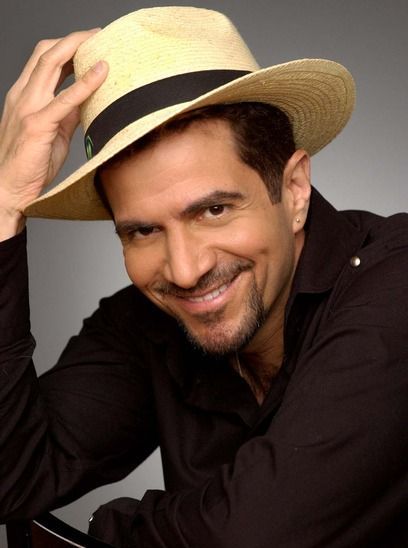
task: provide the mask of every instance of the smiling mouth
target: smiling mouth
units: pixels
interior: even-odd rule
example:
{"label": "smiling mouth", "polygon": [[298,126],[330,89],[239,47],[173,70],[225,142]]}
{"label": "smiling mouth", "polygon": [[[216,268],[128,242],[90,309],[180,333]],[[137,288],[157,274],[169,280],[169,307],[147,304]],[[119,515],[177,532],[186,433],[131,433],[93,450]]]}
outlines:
{"label": "smiling mouth", "polygon": [[253,268],[253,264],[250,260],[238,259],[234,264],[221,266],[203,275],[194,288],[187,289],[180,287],[173,283],[163,281],[154,288],[161,300],[174,299],[184,308],[191,313],[198,313],[199,310],[206,311],[210,308],[221,303],[228,293],[242,273],[249,271]]}
{"label": "smiling mouth", "polygon": [[204,295],[197,297],[187,297],[186,300],[193,303],[209,302],[213,300],[226,291],[231,283],[227,283],[229,284],[224,284],[219,287],[216,289]]}

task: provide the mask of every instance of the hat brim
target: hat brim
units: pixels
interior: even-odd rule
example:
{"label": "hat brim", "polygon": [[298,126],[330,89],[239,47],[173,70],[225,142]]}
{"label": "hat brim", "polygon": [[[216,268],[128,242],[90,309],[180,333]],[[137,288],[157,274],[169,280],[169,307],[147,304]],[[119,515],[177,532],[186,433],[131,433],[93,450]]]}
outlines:
{"label": "hat brim", "polygon": [[103,220],[111,217],[101,202],[94,186],[94,177],[96,169],[129,145],[172,118],[184,112],[212,104],[256,101],[275,105],[287,114],[292,124],[296,146],[304,149],[312,156],[332,140],[344,127],[351,115],[355,101],[355,88],[352,76],[342,65],[332,61],[320,59],[303,59],[277,65],[259,70],[236,79],[191,101],[177,104],[161,109],[133,122],[116,134],[97,154],[51,190],[32,202],[23,213],[29,217],[80,220]]}

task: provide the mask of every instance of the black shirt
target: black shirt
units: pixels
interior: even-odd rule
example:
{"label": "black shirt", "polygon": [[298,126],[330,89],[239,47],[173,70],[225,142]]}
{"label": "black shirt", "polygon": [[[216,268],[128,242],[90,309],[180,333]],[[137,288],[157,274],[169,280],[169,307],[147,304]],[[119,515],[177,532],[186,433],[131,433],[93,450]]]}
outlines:
{"label": "black shirt", "polygon": [[0,245],[0,486],[0,513],[4,520],[31,516],[69,502],[97,486],[123,478],[160,445],[166,491],[148,491],[140,502],[124,500],[97,513],[94,532],[113,542],[136,547],[269,548],[406,546],[408,542],[408,397],[408,215],[400,214],[387,219],[364,212],[337,212],[314,189],[306,229],[306,243],[299,262],[286,310],[284,361],[262,406],[258,405],[250,389],[225,360],[209,360],[189,345],[174,320],[159,310],[132,286],[101,302],[99,309],[85,323],[80,334],[70,340],[57,365],[37,381],[31,361],[33,342],[29,332],[29,323],[24,234]]}

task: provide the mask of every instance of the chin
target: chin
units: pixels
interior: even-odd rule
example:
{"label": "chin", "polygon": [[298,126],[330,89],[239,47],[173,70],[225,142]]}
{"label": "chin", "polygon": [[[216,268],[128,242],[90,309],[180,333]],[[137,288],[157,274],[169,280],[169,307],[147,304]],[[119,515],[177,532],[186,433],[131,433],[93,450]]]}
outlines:
{"label": "chin", "polygon": [[220,357],[228,355],[239,350],[244,342],[242,338],[237,336],[234,333],[230,334],[224,330],[219,329],[211,330],[204,335],[197,336],[196,334],[191,332],[184,327],[184,330],[188,339],[193,346],[204,354],[215,357]]}
{"label": "chin", "polygon": [[263,306],[262,300],[258,298],[251,298],[241,316],[237,321],[231,322],[225,321],[222,310],[217,318],[213,313],[207,317],[204,316],[200,318],[200,325],[197,330],[179,320],[179,323],[191,344],[196,348],[205,354],[216,357],[222,357],[241,350],[249,343],[266,319],[266,312]]}

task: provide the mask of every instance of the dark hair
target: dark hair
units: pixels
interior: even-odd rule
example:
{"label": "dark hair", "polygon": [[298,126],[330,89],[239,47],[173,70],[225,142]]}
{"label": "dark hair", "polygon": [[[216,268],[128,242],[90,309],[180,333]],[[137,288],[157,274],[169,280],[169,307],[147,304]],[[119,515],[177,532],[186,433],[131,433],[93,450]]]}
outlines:
{"label": "dark hair", "polygon": [[[220,120],[228,123],[234,136],[237,152],[242,161],[257,171],[267,187],[272,203],[278,203],[281,199],[281,187],[283,171],[288,160],[295,150],[295,146],[292,128],[289,120],[286,114],[278,108],[270,104],[255,102],[244,102],[240,103],[211,105],[187,112],[172,119],[152,131],[133,143],[102,165],[100,170],[116,165],[140,151],[154,144],[167,135],[181,132],[194,123],[204,122],[210,120]],[[95,186],[105,206],[110,211],[98,172],[95,177]]]}

